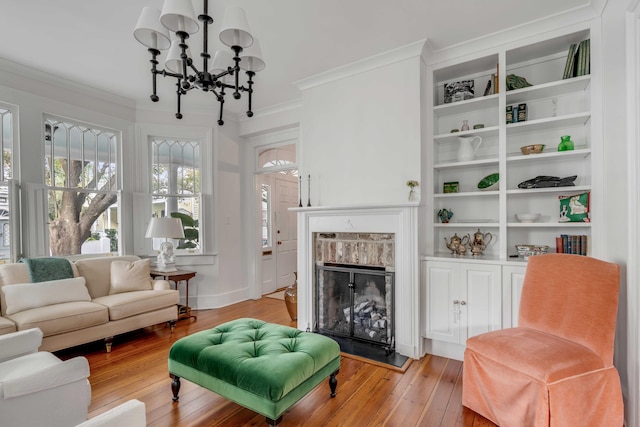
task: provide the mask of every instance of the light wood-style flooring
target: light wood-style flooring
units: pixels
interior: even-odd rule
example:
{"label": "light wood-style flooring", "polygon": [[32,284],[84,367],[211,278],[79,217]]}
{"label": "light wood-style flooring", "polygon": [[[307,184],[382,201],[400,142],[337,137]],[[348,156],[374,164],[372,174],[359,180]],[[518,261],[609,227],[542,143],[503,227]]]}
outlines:
{"label": "light wood-style flooring", "polygon": [[[194,311],[199,318],[179,321],[172,335],[167,325],[160,325],[115,337],[112,353],[107,354],[100,342],[57,352],[58,356],[65,359],[78,355],[85,355],[90,362],[92,397],[89,413],[90,418],[130,399],[138,399],[146,404],[147,426],[266,426],[265,418],[183,379],[179,402],[173,402],[167,367],[168,350],[174,341],[195,332],[211,328],[221,323],[241,317],[251,317],[270,322],[293,326],[282,300],[263,298],[256,301],[250,300],[219,309]],[[418,361],[413,361],[404,373],[343,356],[338,377],[337,397],[330,399],[327,381],[322,383],[284,414],[281,426],[424,426],[495,427],[493,423],[461,406],[462,362],[428,355]]]}

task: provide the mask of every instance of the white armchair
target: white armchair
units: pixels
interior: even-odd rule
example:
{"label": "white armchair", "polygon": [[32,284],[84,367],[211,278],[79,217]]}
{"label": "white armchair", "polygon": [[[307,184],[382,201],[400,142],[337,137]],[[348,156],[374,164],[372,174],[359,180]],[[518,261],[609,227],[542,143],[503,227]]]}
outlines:
{"label": "white armchair", "polygon": [[0,424],[4,427],[56,426],[65,427],[77,425],[86,420],[91,397],[91,389],[88,381],[89,367],[87,359],[83,357],[77,357],[63,362],[50,352],[37,352],[43,337],[41,329],[34,328],[0,336]]}

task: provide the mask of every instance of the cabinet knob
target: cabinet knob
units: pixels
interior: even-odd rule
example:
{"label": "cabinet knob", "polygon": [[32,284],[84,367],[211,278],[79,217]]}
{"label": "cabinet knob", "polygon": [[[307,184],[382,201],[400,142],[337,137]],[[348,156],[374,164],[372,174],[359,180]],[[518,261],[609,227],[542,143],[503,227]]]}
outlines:
{"label": "cabinet knob", "polygon": [[460,301],[460,305],[466,305],[466,303],[463,299],[463,301]]}
{"label": "cabinet knob", "polygon": [[455,305],[460,303],[460,301],[458,300],[454,300],[453,303]]}

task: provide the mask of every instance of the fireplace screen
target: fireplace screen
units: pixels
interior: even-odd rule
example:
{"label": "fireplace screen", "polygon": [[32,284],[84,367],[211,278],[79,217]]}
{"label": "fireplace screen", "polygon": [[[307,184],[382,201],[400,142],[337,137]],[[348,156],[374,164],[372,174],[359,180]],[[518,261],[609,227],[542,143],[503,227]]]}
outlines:
{"label": "fireplace screen", "polygon": [[320,333],[355,339],[379,344],[390,350],[394,348],[393,321],[393,299],[394,273],[387,271],[383,268],[337,265],[331,265],[317,266],[317,292],[316,296],[317,328]]}

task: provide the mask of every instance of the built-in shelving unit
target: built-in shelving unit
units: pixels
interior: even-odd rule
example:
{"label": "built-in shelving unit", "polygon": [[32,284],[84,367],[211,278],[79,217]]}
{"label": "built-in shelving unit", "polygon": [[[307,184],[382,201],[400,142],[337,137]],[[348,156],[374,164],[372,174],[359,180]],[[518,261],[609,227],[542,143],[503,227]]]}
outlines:
{"label": "built-in shelving unit", "polygon": [[[427,243],[428,257],[456,259],[446,250],[444,241],[455,233],[459,236],[470,235],[479,230],[492,233],[494,239],[480,257],[461,256],[457,261],[498,260],[502,263],[522,263],[522,259],[513,258],[516,244],[548,245],[551,252],[555,251],[555,238],[563,234],[592,234],[598,224],[559,222],[559,196],[591,192],[591,203],[600,203],[600,195],[593,193],[593,147],[601,143],[592,123],[592,93],[593,77],[589,75],[562,79],[570,44],[590,38],[590,27],[585,27],[557,33],[546,39],[540,38],[532,43],[508,44],[489,53],[475,54],[426,68],[433,101],[429,111],[431,136],[427,144],[431,182],[426,192],[429,221]],[[574,187],[519,189],[518,184],[541,175],[563,177],[576,175]],[[464,101],[444,103],[444,84],[470,80],[474,82],[475,97]],[[483,139],[473,161],[457,161],[458,137],[478,136]],[[507,124],[505,108],[525,103],[527,107],[527,120]],[[479,180],[493,173],[500,173],[499,188],[481,192],[477,187]],[[508,73],[524,77],[532,86],[507,91],[505,77]],[[539,143],[546,144],[542,154],[523,155],[519,147]],[[559,152],[557,148],[562,135],[570,135],[575,145],[575,150]],[[540,218],[534,223],[519,223],[514,215],[521,213],[540,213]],[[441,223],[436,213],[441,209],[451,210],[455,214],[449,223]],[[444,183],[458,182],[459,193],[444,193]],[[493,75],[498,73],[498,90],[495,94]],[[468,122],[470,130],[460,131],[464,119]],[[483,94],[489,80],[492,87],[488,95]]]}

